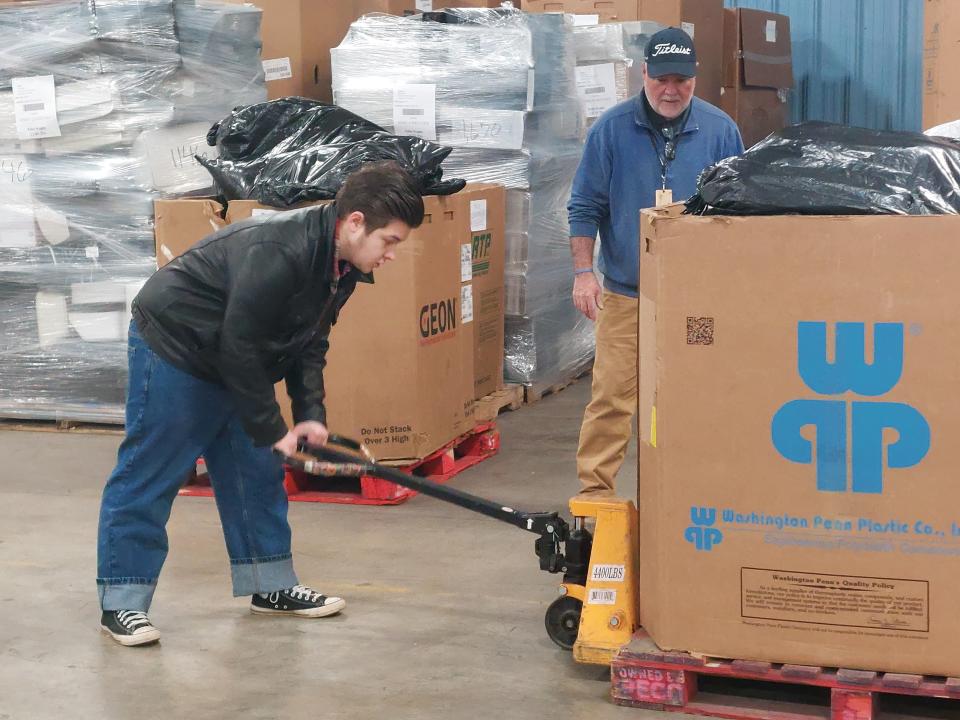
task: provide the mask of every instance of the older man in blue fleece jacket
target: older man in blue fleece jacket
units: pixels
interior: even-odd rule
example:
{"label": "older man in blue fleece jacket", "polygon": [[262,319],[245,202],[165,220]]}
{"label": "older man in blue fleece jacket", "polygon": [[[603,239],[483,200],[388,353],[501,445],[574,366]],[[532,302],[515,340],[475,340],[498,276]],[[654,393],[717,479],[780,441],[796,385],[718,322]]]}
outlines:
{"label": "older man in blue fleece jacket", "polygon": [[[700,171],[722,159],[744,152],[739,130],[729,116],[711,104],[693,97],[697,62],[693,42],[683,30],[671,27],[653,35],[645,51],[644,92],[608,110],[591,128],[573,186],[568,209],[575,278],[573,300],[579,311],[596,322],[596,358],[593,373],[592,398],[584,414],[577,457],[581,499],[614,496],[614,479],[622,463],[631,433],[631,421],[637,406],[638,327],[639,211],[655,205],[657,189],[670,189],[675,201],[693,196]],[[598,233],[600,237],[600,270],[604,279],[602,289],[593,269],[593,246]]]}

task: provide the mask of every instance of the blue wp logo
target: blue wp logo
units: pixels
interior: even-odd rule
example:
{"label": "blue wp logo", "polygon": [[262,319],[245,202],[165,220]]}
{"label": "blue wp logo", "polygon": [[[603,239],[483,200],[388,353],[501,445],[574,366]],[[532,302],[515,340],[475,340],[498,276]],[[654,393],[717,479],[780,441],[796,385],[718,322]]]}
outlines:
{"label": "blue wp logo", "polygon": [[[827,492],[882,493],[884,468],[906,468],[918,465],[930,448],[930,428],[924,416],[909,404],[888,402],[836,399],[799,399],[783,404],[772,420],[772,441],[778,452],[786,459],[796,463],[813,464],[815,442],[817,490]],[[850,393],[867,398],[882,396],[894,388],[902,376],[904,353],[904,329],[902,323],[878,323],[874,325],[873,363],[868,365],[865,359],[865,323],[836,323],[835,359],[831,364],[827,359],[827,324],[822,322],[800,322],[798,328],[798,367],[800,376],[808,388],[819,395],[838,396]],[[898,438],[884,449],[883,438],[885,428],[896,431]],[[851,435],[852,484],[848,485],[848,428]],[[815,441],[811,442],[801,435],[801,428],[814,427]]]}
{"label": "blue wp logo", "polygon": [[717,511],[712,508],[702,508],[691,507],[691,519],[693,524],[687,528],[684,534],[686,541],[694,544],[698,551],[711,551],[713,547],[721,543],[723,538],[722,532],[714,527],[717,517]]}

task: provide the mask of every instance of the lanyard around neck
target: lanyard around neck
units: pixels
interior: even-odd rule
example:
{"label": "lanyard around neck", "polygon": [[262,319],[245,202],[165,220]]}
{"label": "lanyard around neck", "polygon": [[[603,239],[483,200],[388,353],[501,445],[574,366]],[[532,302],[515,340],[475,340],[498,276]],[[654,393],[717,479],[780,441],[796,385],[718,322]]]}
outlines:
{"label": "lanyard around neck", "polygon": [[[681,132],[675,132],[674,136],[669,139],[665,139],[664,153],[662,155],[654,137],[654,133],[652,131],[648,136],[656,156],[661,167],[661,178],[662,190],[667,190],[667,171],[670,163],[675,159],[676,155],[677,142]],[[661,135],[663,131],[659,131]]]}

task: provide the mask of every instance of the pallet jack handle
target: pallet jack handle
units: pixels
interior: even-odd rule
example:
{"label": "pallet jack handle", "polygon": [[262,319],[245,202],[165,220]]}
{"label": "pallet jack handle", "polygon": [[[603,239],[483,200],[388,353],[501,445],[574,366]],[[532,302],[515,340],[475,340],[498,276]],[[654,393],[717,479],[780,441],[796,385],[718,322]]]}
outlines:
{"label": "pallet jack handle", "polygon": [[311,446],[301,443],[297,453],[291,457],[275,450],[287,465],[311,475],[331,477],[357,477],[366,476],[379,478],[443,501],[509,524],[537,535],[535,546],[541,570],[553,573],[568,573],[568,564],[562,546],[570,537],[570,525],[556,512],[522,512],[446,485],[442,485],[377,462],[366,446],[352,439],[330,434],[327,444],[322,447]]}

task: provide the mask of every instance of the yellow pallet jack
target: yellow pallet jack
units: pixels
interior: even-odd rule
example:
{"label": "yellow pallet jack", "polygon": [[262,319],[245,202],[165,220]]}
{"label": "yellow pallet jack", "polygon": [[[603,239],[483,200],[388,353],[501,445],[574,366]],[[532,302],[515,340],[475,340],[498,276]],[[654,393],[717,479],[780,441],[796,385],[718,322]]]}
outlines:
{"label": "yellow pallet jack", "polygon": [[[577,662],[608,665],[618,650],[629,643],[638,626],[638,577],[637,512],[632,502],[615,498],[597,501],[572,500],[569,505],[573,520],[572,526],[556,512],[523,512],[376,462],[367,447],[353,440],[332,434],[325,447],[302,446],[294,456],[281,455],[286,464],[308,474],[330,477],[376,477],[510,524],[537,535],[535,550],[542,570],[563,575],[559,597],[546,609],[545,624],[548,636],[559,646],[572,652]],[[588,528],[590,518],[596,519],[593,533]]]}

